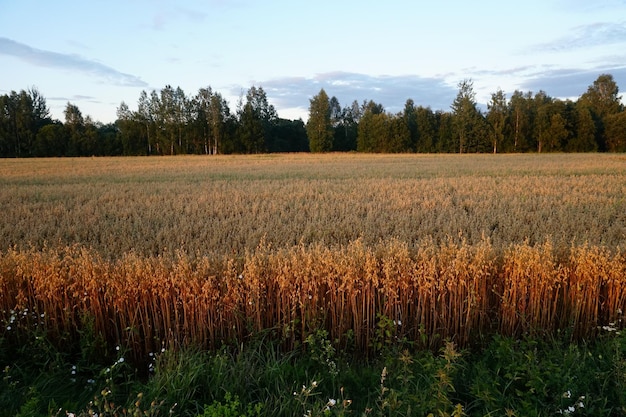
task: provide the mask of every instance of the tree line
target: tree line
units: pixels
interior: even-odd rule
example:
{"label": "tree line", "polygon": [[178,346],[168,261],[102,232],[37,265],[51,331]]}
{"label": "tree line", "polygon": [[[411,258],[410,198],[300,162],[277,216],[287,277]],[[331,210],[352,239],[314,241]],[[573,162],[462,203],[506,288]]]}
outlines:
{"label": "tree line", "polygon": [[105,125],[83,115],[77,106],[68,102],[64,112],[65,122],[52,119],[44,97],[34,88],[0,96],[0,157],[205,154],[350,151],[392,153],[397,152],[473,152],[553,152],[626,151],[626,112],[616,83],[610,74],[601,74],[576,101],[553,98],[543,91],[537,93],[516,91],[508,99],[502,89],[493,93],[485,111],[479,109],[471,80],[463,80],[449,111],[433,111],[430,107],[416,106],[412,99],[407,99],[403,111],[396,113],[387,112],[382,104],[370,100],[342,107],[336,97],[330,97],[323,89],[310,100],[308,121],[280,119],[262,87],[253,86],[239,99],[234,113],[221,94],[210,87],[202,88],[191,97],[179,87],[166,86],[159,91],[141,92],[134,111],[123,101],[117,109],[117,121]]}
{"label": "tree line", "polygon": [[502,90],[492,93],[485,113],[477,106],[472,80],[463,80],[459,85],[458,93],[451,106],[451,111],[432,111],[429,107],[417,106],[411,98],[406,101],[403,111],[395,114],[386,112],[382,104],[367,100],[360,105],[356,101],[342,109],[335,97],[330,98],[323,89],[311,99],[307,131],[311,151],[333,151],[350,150],[387,153],[400,152],[459,152],[580,152],[599,151],[626,152],[626,114],[617,85],[611,75],[603,74],[575,101],[553,98],[543,91],[536,93],[515,91],[508,100]]}
{"label": "tree line", "polygon": [[117,119],[114,123],[106,124],[95,122],[88,116],[84,117],[77,106],[68,102],[64,111],[65,123],[51,119],[45,100],[35,88],[0,96],[0,157],[57,156],[152,155],[236,153],[289,152],[309,151],[304,121],[282,119],[278,117],[274,107],[268,102],[266,94],[261,87],[251,87],[245,97],[240,99],[236,112],[232,113],[225,99],[209,87],[200,89],[196,95],[190,97],[179,87],[175,89],[169,85],[159,91],[141,92],[136,110],[132,110],[123,101],[117,109]]}

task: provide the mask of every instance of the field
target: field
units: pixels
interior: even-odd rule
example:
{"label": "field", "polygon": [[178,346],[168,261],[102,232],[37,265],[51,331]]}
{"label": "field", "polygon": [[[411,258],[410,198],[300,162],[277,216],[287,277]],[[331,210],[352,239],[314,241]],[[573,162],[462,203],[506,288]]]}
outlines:
{"label": "field", "polygon": [[620,329],[626,295],[626,156],[611,154],[501,155],[306,155],[0,160],[0,303],[1,341],[12,349],[24,342],[36,326],[55,347],[83,340],[86,332],[106,346],[122,346],[131,362],[145,367],[155,351],[196,347],[217,350],[269,334],[285,353],[317,341],[328,350],[353,353],[366,359],[408,343],[413,349],[474,348],[494,335],[517,338],[564,334],[572,341],[592,340],[604,329]]}
{"label": "field", "polygon": [[170,255],[181,249],[189,255],[227,255],[254,251],[262,240],[276,249],[304,245],[344,246],[359,238],[367,247],[393,238],[416,248],[423,240],[465,242],[473,246],[486,238],[498,249],[526,242],[532,246],[550,239],[557,248],[586,244],[614,249],[626,243],[626,159],[621,155],[583,154],[559,155],[336,155],[276,155],[217,157],[9,160],[0,161],[0,208],[4,216],[0,229],[0,249],[78,245],[90,248],[107,259],[116,259],[131,251],[141,256]]}

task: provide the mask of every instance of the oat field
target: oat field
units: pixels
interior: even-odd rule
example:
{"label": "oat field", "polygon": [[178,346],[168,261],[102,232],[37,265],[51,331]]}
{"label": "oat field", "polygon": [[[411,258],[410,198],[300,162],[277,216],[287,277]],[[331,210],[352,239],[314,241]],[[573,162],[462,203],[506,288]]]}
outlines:
{"label": "oat field", "polygon": [[127,345],[138,359],[164,345],[199,345],[213,348],[272,328],[288,349],[298,344],[317,329],[325,329],[338,347],[368,352],[402,338],[430,347],[450,339],[464,346],[491,332],[514,335],[568,330],[574,338],[591,337],[599,326],[619,326],[626,301],[626,156],[617,154],[493,155],[302,155],[0,160],[0,309],[3,337],[17,337],[19,326],[43,326],[51,337],[62,337],[84,327],[86,318],[108,342]]}

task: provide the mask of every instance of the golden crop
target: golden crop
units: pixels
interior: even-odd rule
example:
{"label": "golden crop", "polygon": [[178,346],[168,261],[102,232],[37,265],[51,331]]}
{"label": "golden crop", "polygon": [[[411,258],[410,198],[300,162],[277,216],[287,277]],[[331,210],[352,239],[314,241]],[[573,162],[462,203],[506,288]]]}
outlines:
{"label": "golden crop", "polygon": [[427,346],[438,346],[446,338],[465,345],[485,334],[496,332],[511,335],[569,329],[575,338],[592,336],[599,326],[618,323],[625,306],[626,259],[622,250],[626,237],[626,160],[620,155],[286,155],[155,158],[0,160],[0,240],[0,319],[8,324],[11,311],[35,311],[52,337],[75,332],[90,317],[96,330],[112,343],[124,343],[139,357],[164,345],[196,344],[210,348],[273,328],[288,349],[303,341],[309,333],[323,327],[337,345],[366,350],[380,342],[378,329],[389,319],[393,338],[406,338]]}

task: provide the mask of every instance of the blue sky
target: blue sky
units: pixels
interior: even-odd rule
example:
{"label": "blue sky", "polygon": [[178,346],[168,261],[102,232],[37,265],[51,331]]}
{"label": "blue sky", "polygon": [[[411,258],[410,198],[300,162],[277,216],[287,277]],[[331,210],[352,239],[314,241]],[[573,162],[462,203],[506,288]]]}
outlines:
{"label": "blue sky", "polygon": [[117,108],[122,100],[135,110],[141,90],[158,90],[168,84],[181,87],[189,97],[195,95],[199,88],[210,86],[226,98],[234,112],[239,95],[253,85],[262,86],[281,117],[307,119],[309,100],[323,87],[330,96],[336,96],[342,106],[368,98],[382,104],[390,112],[400,111],[408,98],[434,109],[449,110],[461,80],[472,78],[478,102],[484,104],[499,87],[509,96],[516,89],[535,92],[543,90],[553,97],[577,99],[601,73],[611,73],[620,87],[626,90],[626,0],[530,0],[513,2],[489,0],[470,2],[459,0],[440,1],[296,0],[108,0],[70,1],[0,0],[0,95],[35,86],[47,100],[53,117],[62,120],[67,101],[77,105],[83,114],[105,123],[114,121]]}

